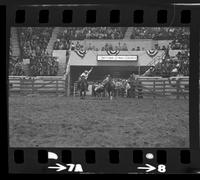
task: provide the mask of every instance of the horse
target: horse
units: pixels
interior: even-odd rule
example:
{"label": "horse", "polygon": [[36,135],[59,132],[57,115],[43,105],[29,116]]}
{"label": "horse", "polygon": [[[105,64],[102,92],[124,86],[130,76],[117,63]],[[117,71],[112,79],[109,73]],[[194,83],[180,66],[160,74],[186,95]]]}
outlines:
{"label": "horse", "polygon": [[105,91],[107,92],[110,99],[111,101],[115,93],[115,84],[113,80],[109,79],[110,80],[104,80],[103,83]]}
{"label": "horse", "polygon": [[80,95],[81,99],[84,99],[86,95],[86,92],[88,88],[88,84],[86,79],[82,77],[83,78],[79,78],[81,79],[79,80],[77,85],[79,92],[80,90]]}

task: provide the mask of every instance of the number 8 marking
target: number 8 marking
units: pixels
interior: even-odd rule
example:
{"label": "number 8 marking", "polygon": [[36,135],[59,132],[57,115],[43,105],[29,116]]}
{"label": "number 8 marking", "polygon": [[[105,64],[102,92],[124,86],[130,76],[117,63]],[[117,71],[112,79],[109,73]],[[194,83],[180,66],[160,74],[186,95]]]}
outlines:
{"label": "number 8 marking", "polygon": [[158,172],[164,173],[165,171],[166,173],[166,166],[161,164],[162,165],[158,165]]}

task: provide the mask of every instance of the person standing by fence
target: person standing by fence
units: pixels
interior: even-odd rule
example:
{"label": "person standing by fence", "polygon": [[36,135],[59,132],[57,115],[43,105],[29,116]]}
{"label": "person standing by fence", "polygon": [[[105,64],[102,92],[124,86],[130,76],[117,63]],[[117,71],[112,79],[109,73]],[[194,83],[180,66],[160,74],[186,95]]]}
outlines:
{"label": "person standing by fence", "polygon": [[128,80],[130,84],[130,88],[129,93],[130,91],[129,95],[131,98],[135,98],[135,86],[136,88],[135,82],[136,84],[135,74],[133,74],[135,73],[131,74]]}

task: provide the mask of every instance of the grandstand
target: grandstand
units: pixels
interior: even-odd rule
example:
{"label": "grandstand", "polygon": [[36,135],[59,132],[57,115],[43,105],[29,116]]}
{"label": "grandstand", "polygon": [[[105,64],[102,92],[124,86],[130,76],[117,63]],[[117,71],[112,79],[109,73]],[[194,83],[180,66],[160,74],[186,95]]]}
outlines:
{"label": "grandstand", "polygon": [[[90,50],[94,55],[102,54],[106,54],[106,52],[118,51],[125,55],[143,53],[148,50],[153,50],[154,53],[163,51],[167,53],[169,51],[173,56],[166,55],[165,58],[155,58],[152,53],[151,61],[145,64],[146,68],[141,66],[142,62],[140,61],[146,61],[143,57],[139,57],[139,63],[132,64],[135,73],[144,74],[150,76],[169,76],[179,74],[188,76],[189,72],[188,68],[189,62],[189,28],[177,28],[153,27],[149,28],[143,27],[83,27],[85,28],[75,27],[27,27],[19,28],[13,27],[11,30],[10,62],[9,75],[42,76],[49,76],[64,75],[67,64],[70,61],[74,61],[70,57],[73,51],[80,52],[84,52],[88,53]],[[56,51],[66,55],[66,59],[61,58]],[[126,61],[122,66],[130,66]],[[107,62],[109,66],[116,66],[114,61],[112,65]],[[171,53],[173,51],[177,52],[177,54]],[[58,54],[55,57],[54,54]],[[140,73],[139,70],[139,65],[140,67]]]}

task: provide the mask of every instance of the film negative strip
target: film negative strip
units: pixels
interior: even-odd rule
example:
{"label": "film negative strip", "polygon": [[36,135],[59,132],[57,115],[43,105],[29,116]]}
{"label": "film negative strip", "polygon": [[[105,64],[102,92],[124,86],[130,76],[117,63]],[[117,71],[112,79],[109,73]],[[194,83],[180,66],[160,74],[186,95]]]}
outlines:
{"label": "film negative strip", "polygon": [[104,174],[111,173],[134,174],[174,174],[178,173],[193,174],[200,174],[199,111],[199,40],[200,32],[198,19],[200,7],[198,3],[171,1],[166,2],[146,1],[141,0],[135,2],[103,1],[94,3],[88,1],[82,2],[76,1],[28,3],[24,1],[6,2],[2,8],[6,15],[6,38],[7,112],[7,119],[2,126],[5,133],[8,157],[8,174]]}

